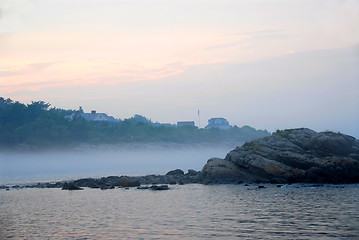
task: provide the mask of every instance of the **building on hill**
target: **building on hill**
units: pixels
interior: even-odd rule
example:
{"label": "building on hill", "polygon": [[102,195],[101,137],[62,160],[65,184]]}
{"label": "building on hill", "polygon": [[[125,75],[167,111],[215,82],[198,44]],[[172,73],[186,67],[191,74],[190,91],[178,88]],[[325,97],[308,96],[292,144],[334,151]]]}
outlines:
{"label": "building on hill", "polygon": [[163,126],[167,127],[171,127],[173,125],[170,123],[162,123],[157,122],[153,123],[153,126],[158,127]]}
{"label": "building on hill", "polygon": [[118,122],[118,120],[111,116],[106,115],[108,114],[102,113],[98,113],[94,110],[90,112],[92,113],[80,113],[80,114],[84,119],[88,121],[103,122]]}
{"label": "building on hill", "polygon": [[73,120],[74,118],[81,117],[85,119],[86,121],[91,122],[103,123],[107,122],[108,123],[115,123],[119,122],[117,118],[116,120],[115,118],[104,113],[98,113],[94,110],[91,111],[91,113],[85,113],[83,112],[81,107],[80,106],[80,110],[76,111],[77,112],[70,115],[65,117],[65,118],[69,120]]}
{"label": "building on hill", "polygon": [[177,127],[186,126],[195,126],[195,125],[194,121],[180,121],[178,122],[177,123]]}
{"label": "building on hill", "polygon": [[212,118],[208,120],[208,125],[204,128],[209,129],[214,128],[223,129],[227,129],[231,127],[229,124],[229,122],[224,118]]}

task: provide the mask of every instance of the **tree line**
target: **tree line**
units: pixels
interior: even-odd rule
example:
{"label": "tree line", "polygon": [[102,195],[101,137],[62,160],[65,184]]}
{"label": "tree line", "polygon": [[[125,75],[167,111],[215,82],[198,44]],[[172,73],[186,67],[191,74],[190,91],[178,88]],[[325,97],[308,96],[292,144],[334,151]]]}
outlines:
{"label": "tree line", "polygon": [[114,124],[90,122],[81,117],[77,117],[69,120],[64,117],[76,112],[73,110],[67,110],[56,108],[50,108],[50,104],[43,101],[33,101],[29,104],[25,104],[6,98],[0,97],[0,147],[5,148],[17,147],[22,145],[26,146],[41,147],[69,147],[81,144],[112,144],[124,142],[164,142],[187,143],[204,143],[235,142],[247,141],[270,135],[266,130],[257,130],[248,126],[239,127],[235,126],[225,130],[221,130],[216,128],[208,129],[200,129],[194,126],[184,126],[180,127],[172,126],[158,126],[152,123],[152,121],[140,115],[136,115],[130,118],[121,120]]}

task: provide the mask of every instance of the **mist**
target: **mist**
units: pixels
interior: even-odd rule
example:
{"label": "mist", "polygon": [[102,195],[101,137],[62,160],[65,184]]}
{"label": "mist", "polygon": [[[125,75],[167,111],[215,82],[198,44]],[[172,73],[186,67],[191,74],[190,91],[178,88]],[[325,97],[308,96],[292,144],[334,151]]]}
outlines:
{"label": "mist", "polygon": [[153,174],[165,174],[169,171],[177,168],[182,169],[185,173],[189,169],[200,171],[210,157],[219,157],[223,158],[228,152],[234,148],[236,144],[225,144],[219,145],[201,144],[175,144],[157,143],[143,144],[137,143],[138,144],[103,145],[96,147],[82,146],[72,150],[58,151],[30,152],[0,152],[0,184],[15,184],[67,180],[91,177],[96,178],[100,177],[128,175],[133,176]]}

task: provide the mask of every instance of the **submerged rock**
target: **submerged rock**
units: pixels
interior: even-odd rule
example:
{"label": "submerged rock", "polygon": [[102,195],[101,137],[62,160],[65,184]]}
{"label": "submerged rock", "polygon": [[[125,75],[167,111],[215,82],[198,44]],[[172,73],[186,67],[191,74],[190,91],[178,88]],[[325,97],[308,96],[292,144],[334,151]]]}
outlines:
{"label": "submerged rock", "polygon": [[271,136],[246,143],[242,146],[234,149],[223,159],[216,158],[208,160],[202,171],[202,179],[203,183],[237,183],[241,181],[248,182],[284,183],[299,182],[326,183],[348,183],[359,182],[359,141],[353,137],[339,133],[327,132],[318,133],[310,129],[303,128],[279,131]]}

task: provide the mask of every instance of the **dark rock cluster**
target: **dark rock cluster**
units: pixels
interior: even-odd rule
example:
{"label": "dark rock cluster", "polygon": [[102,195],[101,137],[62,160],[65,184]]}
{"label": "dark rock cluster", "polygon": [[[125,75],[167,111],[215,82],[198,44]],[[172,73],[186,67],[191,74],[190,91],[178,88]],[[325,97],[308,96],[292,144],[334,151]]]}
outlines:
{"label": "dark rock cluster", "polygon": [[208,160],[202,171],[202,183],[230,183],[251,182],[274,183],[292,183],[296,182],[319,183],[355,183],[359,182],[359,141],[353,137],[339,133],[329,132],[322,132],[318,133],[312,130],[304,128],[294,129],[278,131],[271,136],[249,142],[240,147],[235,148],[223,159],[215,158]]}
{"label": "dark rock cluster", "polygon": [[[93,178],[85,178],[76,180],[71,182],[67,182],[63,183],[62,189],[71,190],[76,190],[74,189],[67,189],[67,185],[74,186],[80,188],[86,187],[91,188],[98,188],[103,190],[108,189],[112,189],[118,187],[126,188],[133,187],[139,187],[142,185],[153,185],[147,189],[156,190],[167,190],[169,186],[165,185],[156,186],[159,184],[172,184],[170,185],[178,184],[199,183],[200,173],[194,170],[190,170],[185,174],[181,169],[177,169],[169,172],[165,175],[157,175],[135,176],[113,176],[105,177],[97,179]],[[61,185],[60,182],[56,184]]]}
{"label": "dark rock cluster", "polygon": [[176,169],[169,172],[165,175],[157,175],[135,176],[112,176],[100,178],[84,178],[72,181],[61,181],[54,183],[42,183],[32,184],[20,186],[0,186],[0,189],[11,190],[9,189],[32,188],[60,188],[64,190],[82,190],[84,187],[89,188],[95,188],[105,190],[107,189],[122,188],[138,187],[138,189],[163,190],[167,190],[170,188],[165,184],[173,185],[178,184],[180,185],[192,183],[199,183],[200,181],[201,172],[190,169],[186,174],[180,169]]}

